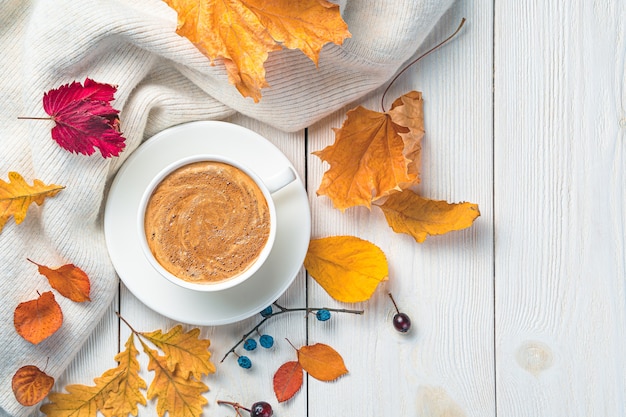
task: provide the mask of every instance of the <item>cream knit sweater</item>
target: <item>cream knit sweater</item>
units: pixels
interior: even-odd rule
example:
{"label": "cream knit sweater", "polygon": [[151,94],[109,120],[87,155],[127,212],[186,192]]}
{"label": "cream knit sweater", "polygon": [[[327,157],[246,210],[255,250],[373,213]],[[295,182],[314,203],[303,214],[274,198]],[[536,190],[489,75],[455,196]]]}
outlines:
{"label": "cream knit sweater", "polygon": [[[0,0],[0,178],[7,181],[9,171],[19,171],[30,184],[36,177],[44,182],[65,185],[66,189],[40,207],[33,205],[22,225],[9,220],[0,235],[0,415],[22,416],[37,412],[38,407],[22,407],[16,401],[11,390],[11,378],[18,368],[28,364],[37,365],[55,378],[59,377],[110,305],[117,288],[117,277],[109,259],[103,236],[103,201],[109,181],[123,162],[144,139],[169,126],[193,120],[222,118],[238,112],[286,131],[302,129],[383,84],[409,59],[453,0],[341,0],[341,11],[352,35],[342,46],[328,45],[322,51],[318,68],[299,51],[282,51],[271,54],[266,66],[269,88],[262,90],[263,97],[259,103],[242,97],[228,81],[221,64],[213,66],[190,42],[176,34],[176,13],[161,0]],[[121,128],[126,140],[126,150],[117,158],[103,159],[98,152],[91,156],[75,155],[60,148],[51,138],[52,122],[19,120],[17,116],[45,116],[41,102],[44,92],[72,81],[84,81],[86,77],[119,86],[112,106],[120,110]],[[27,257],[41,264],[55,266],[73,262],[87,272],[92,282],[92,302],[77,304],[56,295],[64,313],[64,325],[53,336],[36,346],[22,339],[15,331],[12,318],[16,306],[51,288]]]}

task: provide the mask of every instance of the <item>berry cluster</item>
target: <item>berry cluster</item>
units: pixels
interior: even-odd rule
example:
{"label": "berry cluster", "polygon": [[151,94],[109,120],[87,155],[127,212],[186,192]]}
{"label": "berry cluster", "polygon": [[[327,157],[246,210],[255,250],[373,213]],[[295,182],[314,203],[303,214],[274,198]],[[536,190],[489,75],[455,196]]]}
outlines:
{"label": "berry cluster", "polygon": [[[250,369],[252,366],[252,362],[248,356],[237,354],[235,350],[238,346],[243,344],[243,349],[250,352],[256,349],[259,344],[266,349],[272,348],[274,344],[274,338],[267,334],[261,334],[258,329],[268,320],[276,316],[286,313],[300,311],[298,312],[314,313],[317,320],[323,322],[328,321],[331,317],[331,312],[337,312],[357,314],[363,314],[363,310],[332,309],[330,308],[286,308],[274,303],[276,310],[270,305],[259,313],[263,318],[260,322],[242,337],[224,356],[221,361],[222,363],[230,353],[236,355],[239,366],[245,369]],[[259,336],[258,341],[250,335],[256,332]]]}

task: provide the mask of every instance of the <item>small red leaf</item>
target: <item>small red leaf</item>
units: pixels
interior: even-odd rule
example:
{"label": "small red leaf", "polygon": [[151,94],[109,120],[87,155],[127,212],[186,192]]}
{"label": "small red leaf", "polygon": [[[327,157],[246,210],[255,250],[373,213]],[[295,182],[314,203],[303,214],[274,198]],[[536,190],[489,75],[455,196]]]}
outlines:
{"label": "small red leaf", "polygon": [[298,361],[291,361],[284,364],[278,369],[273,378],[273,386],[276,397],[279,402],[283,402],[288,400],[294,396],[301,388],[303,381],[303,369]]}
{"label": "small red leaf", "polygon": [[14,375],[12,379],[12,387],[16,400],[21,404],[25,406],[31,406],[36,404],[43,400],[48,395],[54,384],[54,378],[48,375],[37,367],[33,365],[28,365],[19,369]]}
{"label": "small red leaf", "polygon": [[104,158],[118,155],[125,146],[124,139],[119,130],[119,111],[113,108],[110,104],[117,89],[113,85],[99,83],[87,78],[82,86],[78,81],[63,85],[44,94],[43,101],[44,110],[56,122],[56,126],[52,129],[52,138],[63,148],[71,152],[89,155],[94,154],[94,148],[98,148]]}

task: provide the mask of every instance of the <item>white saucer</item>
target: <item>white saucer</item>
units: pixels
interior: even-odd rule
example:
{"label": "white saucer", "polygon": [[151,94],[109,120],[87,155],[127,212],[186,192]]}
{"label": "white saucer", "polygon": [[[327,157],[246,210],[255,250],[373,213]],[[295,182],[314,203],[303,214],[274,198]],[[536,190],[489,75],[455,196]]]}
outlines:
{"label": "white saucer", "polygon": [[221,155],[238,160],[252,168],[262,178],[269,177],[283,167],[292,165],[287,157],[269,141],[256,133],[238,125],[216,121],[203,121],[174,126],[155,135],[135,150],[120,169],[111,186],[105,208],[104,219],[105,238],[113,265],[124,284],[139,300],[155,311],[177,321],[197,325],[222,325],[242,320],[259,312],[276,300],[291,284],[301,268],[310,241],[311,219],[307,194],[300,178],[273,195],[278,219],[275,244],[265,264],[250,278],[239,286],[219,292],[195,292],[172,283],[158,273],[144,256],[139,241],[137,222],[137,211],[142,194],[153,177],[162,169],[178,159],[200,153]]}

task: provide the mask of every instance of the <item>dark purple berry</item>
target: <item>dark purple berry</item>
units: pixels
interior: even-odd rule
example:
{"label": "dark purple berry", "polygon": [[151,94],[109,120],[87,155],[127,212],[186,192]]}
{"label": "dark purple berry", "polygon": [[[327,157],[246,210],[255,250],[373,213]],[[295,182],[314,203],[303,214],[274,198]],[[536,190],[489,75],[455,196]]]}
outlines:
{"label": "dark purple berry", "polygon": [[250,410],[250,417],[273,417],[273,411],[271,406],[268,402],[260,401],[259,402],[255,402],[252,406]]}
{"label": "dark purple berry", "polygon": [[250,369],[252,365],[252,363],[250,359],[246,356],[239,356],[238,358],[238,362],[239,366],[245,369]]}
{"label": "dark purple berry", "polygon": [[411,321],[409,317],[404,313],[398,313],[394,315],[393,320],[393,325],[396,330],[402,333],[405,333],[409,331],[411,327]]}
{"label": "dark purple berry", "polygon": [[330,319],[331,318],[331,314],[329,310],[325,309],[321,309],[316,312],[316,316],[317,320],[322,321],[326,321]]}
{"label": "dark purple berry", "polygon": [[274,344],[274,340],[272,336],[268,335],[262,335],[259,340],[259,344],[260,343],[262,347],[267,348],[271,348],[273,345]]}
{"label": "dark purple berry", "polygon": [[273,311],[272,306],[268,306],[263,310],[259,313],[264,317],[267,317],[271,315]]}
{"label": "dark purple berry", "polygon": [[253,339],[248,339],[244,342],[244,344],[243,346],[245,350],[250,351],[254,350],[257,346],[257,342]]}

